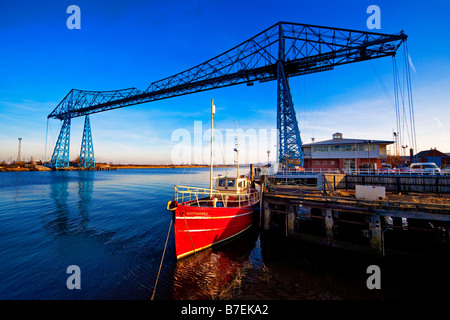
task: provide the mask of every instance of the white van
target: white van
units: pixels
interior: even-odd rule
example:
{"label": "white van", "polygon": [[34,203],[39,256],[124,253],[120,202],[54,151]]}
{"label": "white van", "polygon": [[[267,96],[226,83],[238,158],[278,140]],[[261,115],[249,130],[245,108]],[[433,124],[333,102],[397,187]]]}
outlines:
{"label": "white van", "polygon": [[411,164],[410,169],[411,173],[433,174],[440,174],[440,168],[434,163],[428,162],[430,163],[415,163]]}

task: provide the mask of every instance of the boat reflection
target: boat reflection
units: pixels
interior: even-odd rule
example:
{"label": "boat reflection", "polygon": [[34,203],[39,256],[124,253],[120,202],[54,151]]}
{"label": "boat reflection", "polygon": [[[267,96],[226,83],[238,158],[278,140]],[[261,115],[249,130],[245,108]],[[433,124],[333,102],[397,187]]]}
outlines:
{"label": "boat reflection", "polygon": [[240,287],[241,280],[245,275],[246,270],[251,267],[252,264],[250,256],[253,249],[254,251],[258,238],[258,232],[257,228],[252,228],[237,238],[226,242],[221,245],[207,249],[198,253],[184,258],[177,261],[174,272],[172,288],[172,298],[178,300],[186,300],[233,299]]}

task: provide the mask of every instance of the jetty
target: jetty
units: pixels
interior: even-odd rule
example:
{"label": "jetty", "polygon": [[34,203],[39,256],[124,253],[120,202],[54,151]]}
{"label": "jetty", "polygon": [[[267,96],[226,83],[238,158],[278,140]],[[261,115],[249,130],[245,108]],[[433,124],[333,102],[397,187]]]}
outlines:
{"label": "jetty", "polygon": [[298,239],[338,248],[371,254],[384,257],[387,251],[415,251],[414,245],[420,244],[421,249],[429,250],[423,246],[430,239],[430,252],[440,246],[445,250],[450,249],[450,176],[428,176],[400,175],[394,176],[372,175],[361,175],[318,173],[284,173],[268,175],[252,176],[255,183],[261,186],[260,190],[262,199],[260,213],[260,224],[264,231],[275,229],[280,231],[288,238]]}

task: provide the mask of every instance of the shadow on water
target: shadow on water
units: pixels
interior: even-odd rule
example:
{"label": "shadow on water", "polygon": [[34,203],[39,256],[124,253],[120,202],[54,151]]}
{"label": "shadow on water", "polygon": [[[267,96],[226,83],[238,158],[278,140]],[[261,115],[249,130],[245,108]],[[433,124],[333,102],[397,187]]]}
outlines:
{"label": "shadow on water", "polygon": [[[246,235],[215,248],[207,250],[178,261],[175,266],[172,288],[172,298],[182,300],[186,299],[255,300],[365,300],[444,299],[447,295],[441,290],[449,285],[448,271],[449,266],[448,257],[438,256],[434,258],[426,257],[392,255],[382,258],[285,238],[277,232],[259,232],[258,228],[254,228]],[[381,289],[369,289],[366,282],[371,274],[367,270],[370,265],[379,266],[381,271]]]}

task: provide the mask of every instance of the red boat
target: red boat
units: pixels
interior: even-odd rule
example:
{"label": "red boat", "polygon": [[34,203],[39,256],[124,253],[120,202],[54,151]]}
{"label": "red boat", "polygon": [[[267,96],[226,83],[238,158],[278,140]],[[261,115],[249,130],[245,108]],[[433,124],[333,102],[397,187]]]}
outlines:
{"label": "red boat", "polygon": [[203,188],[179,186],[175,186],[175,201],[169,201],[167,209],[174,212],[173,219],[175,227],[175,243],[177,260],[184,257],[234,237],[248,229],[253,224],[253,214],[259,201],[259,192],[251,187],[251,181],[244,176],[239,176],[239,155],[238,142],[235,150],[237,154],[237,178],[220,176],[216,178],[215,188],[213,188],[212,164],[213,154],[213,125],[215,108],[213,99],[211,105],[211,148],[210,171],[210,189]]}
{"label": "red boat", "polygon": [[216,185],[215,189],[175,186],[175,201],[169,202],[168,209],[174,211],[175,243],[177,260],[184,257],[229,239],[245,231],[252,225],[255,211],[259,202],[259,191],[250,187],[250,180],[244,177],[237,178],[223,177],[216,178]]}

